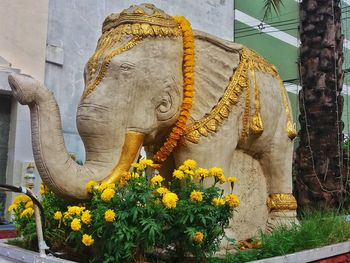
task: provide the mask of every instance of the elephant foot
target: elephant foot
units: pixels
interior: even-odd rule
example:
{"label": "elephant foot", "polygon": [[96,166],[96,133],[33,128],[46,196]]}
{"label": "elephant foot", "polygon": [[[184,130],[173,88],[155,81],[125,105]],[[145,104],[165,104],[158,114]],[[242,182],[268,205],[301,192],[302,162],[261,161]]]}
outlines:
{"label": "elephant foot", "polygon": [[267,231],[271,233],[273,229],[284,226],[285,227],[291,228],[292,226],[300,224],[296,217],[296,211],[294,210],[283,210],[281,211],[274,211],[270,212],[269,217],[267,223]]}

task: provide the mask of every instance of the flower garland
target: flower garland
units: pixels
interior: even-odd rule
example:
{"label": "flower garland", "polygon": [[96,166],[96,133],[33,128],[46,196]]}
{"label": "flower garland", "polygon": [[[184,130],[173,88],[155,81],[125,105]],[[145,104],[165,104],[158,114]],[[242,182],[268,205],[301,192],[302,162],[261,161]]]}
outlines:
{"label": "flower garland", "polygon": [[184,134],[187,120],[190,114],[192,106],[194,91],[194,68],[195,64],[194,53],[194,38],[190,23],[188,21],[185,17],[181,16],[174,16],[173,18],[177,21],[182,31],[183,39],[183,44],[184,52],[183,59],[184,89],[183,100],[179,118],[177,120],[171,132],[163,145],[159,150],[154,156],[154,160],[160,163],[164,161],[170,154],[177,145],[178,141]]}

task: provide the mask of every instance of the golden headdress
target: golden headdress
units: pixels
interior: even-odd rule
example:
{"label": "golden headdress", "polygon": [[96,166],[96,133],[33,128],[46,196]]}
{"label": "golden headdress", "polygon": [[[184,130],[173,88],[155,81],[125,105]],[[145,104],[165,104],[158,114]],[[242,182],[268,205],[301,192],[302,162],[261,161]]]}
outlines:
{"label": "golden headdress", "polygon": [[142,4],[140,5],[133,5],[123,11],[119,14],[112,14],[107,17],[103,23],[102,34],[97,44],[95,52],[88,61],[87,83],[87,87],[83,94],[82,99],[86,98],[97,86],[103,78],[110,62],[113,57],[121,53],[130,49],[139,43],[143,38],[150,37],[182,37],[182,32],[177,21],[172,17],[168,15],[163,11],[157,8],[152,4]]}
{"label": "golden headdress", "polygon": [[[140,5],[133,5],[123,11],[119,14],[112,14],[108,16],[105,20],[103,24],[102,31],[103,33],[111,29],[123,24],[137,24],[141,27],[141,31],[145,29],[146,31],[145,33],[149,32],[149,25],[155,30],[155,34],[160,35],[168,33],[168,28],[178,28],[178,24],[172,17],[168,15],[163,11],[157,8],[152,4],[142,4]],[[144,33],[137,30],[132,33],[135,34]],[[163,28],[167,29],[163,32],[161,32]],[[162,27],[160,31],[158,27]]]}

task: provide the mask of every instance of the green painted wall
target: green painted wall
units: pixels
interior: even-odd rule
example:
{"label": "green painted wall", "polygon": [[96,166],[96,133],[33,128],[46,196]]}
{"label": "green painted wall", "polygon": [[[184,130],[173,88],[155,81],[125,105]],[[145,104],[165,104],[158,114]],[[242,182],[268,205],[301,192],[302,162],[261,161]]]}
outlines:
{"label": "green painted wall", "polygon": [[[299,17],[298,4],[295,0],[283,0],[283,5],[281,7],[279,15],[275,15],[274,10],[271,15],[264,21],[272,26],[277,28],[282,31],[287,32],[291,35],[297,37],[298,33],[297,29]],[[235,2],[235,8],[259,20],[262,20],[264,12],[263,13],[264,1],[260,0],[239,0]],[[243,27],[235,27],[235,31],[240,32],[247,28],[247,24]]]}

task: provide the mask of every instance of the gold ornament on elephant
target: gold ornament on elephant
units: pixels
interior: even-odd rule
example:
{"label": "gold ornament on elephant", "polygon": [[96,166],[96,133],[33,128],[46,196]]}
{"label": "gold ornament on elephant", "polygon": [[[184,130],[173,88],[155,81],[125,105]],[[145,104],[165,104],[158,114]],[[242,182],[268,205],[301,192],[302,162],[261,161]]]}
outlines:
{"label": "gold ornament on elephant", "polygon": [[[263,123],[260,112],[261,107],[260,98],[260,91],[256,79],[256,71],[269,74],[277,78],[280,83],[280,90],[287,119],[286,129],[289,138],[292,139],[296,136],[296,132],[292,125],[291,116],[288,103],[288,98],[282,81],[278,74],[277,69],[270,63],[253,51],[245,47],[242,52],[240,62],[231,79],[223,95],[214,108],[203,118],[188,125],[185,133],[186,139],[193,143],[199,143],[200,137],[205,136],[212,132],[217,132],[219,126],[223,120],[228,118],[231,108],[239,102],[241,94],[244,92],[245,100],[245,104],[243,116],[243,123],[240,137],[240,141],[244,141],[248,138],[249,134],[260,135],[263,131]],[[254,105],[254,113],[252,117],[250,112],[251,106],[251,91],[249,73],[253,79]]]}
{"label": "gold ornament on elephant", "polygon": [[268,197],[267,204],[268,208],[272,210],[296,210],[297,208],[297,203],[293,195],[292,194],[274,193],[276,194],[272,194]]}

